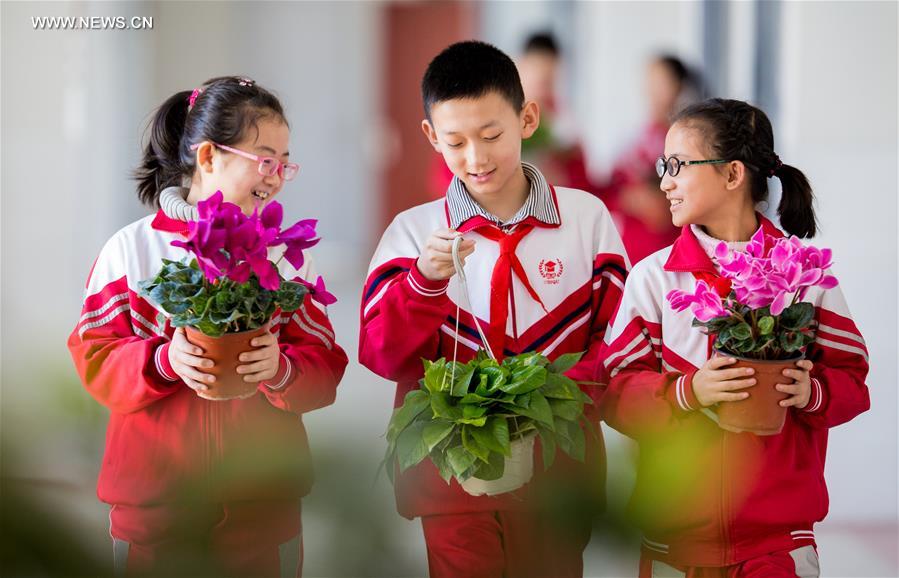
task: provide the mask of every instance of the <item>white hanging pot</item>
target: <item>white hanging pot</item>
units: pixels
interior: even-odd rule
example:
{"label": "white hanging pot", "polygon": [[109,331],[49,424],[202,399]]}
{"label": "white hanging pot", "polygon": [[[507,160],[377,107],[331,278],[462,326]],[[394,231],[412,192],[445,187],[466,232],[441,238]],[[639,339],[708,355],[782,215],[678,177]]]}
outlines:
{"label": "white hanging pot", "polygon": [[504,472],[502,476],[495,480],[483,480],[473,477],[459,484],[467,493],[473,496],[487,495],[491,496],[514,491],[525,485],[533,477],[534,447],[536,434],[532,433],[510,442],[511,455],[505,458]]}
{"label": "white hanging pot", "polygon": [[[537,433],[533,432],[522,437],[516,438],[510,442],[510,456],[505,457],[504,472],[502,476],[495,480],[483,480],[473,477],[459,484],[467,493],[473,496],[487,495],[491,496],[514,491],[525,485],[533,477],[534,445]],[[461,288],[461,293],[471,311],[472,309],[465,271],[458,252],[462,239],[461,235],[453,240],[452,253],[455,268]],[[488,340],[476,318],[475,325],[480,336],[485,349],[491,359],[496,360]],[[456,332],[458,335],[459,306],[457,303],[456,316]],[[457,339],[454,345],[453,360],[456,361],[456,349],[458,345]]]}

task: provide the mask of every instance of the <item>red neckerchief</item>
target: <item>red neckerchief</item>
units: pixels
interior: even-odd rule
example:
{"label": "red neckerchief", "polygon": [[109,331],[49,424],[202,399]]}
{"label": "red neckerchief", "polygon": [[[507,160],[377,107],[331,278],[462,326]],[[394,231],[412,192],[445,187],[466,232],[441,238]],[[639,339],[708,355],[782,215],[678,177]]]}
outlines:
{"label": "red neckerchief", "polygon": [[498,359],[502,359],[505,342],[505,332],[509,311],[510,293],[512,289],[511,281],[513,272],[522,283],[529,294],[546,312],[546,307],[530,283],[523,267],[514,251],[523,237],[533,230],[533,225],[521,223],[511,233],[506,233],[494,224],[476,229],[484,237],[499,243],[500,254],[494,266],[490,284],[490,322],[487,336],[492,350]]}
{"label": "red neckerchief", "polygon": [[[506,338],[505,330],[509,312],[509,303],[512,286],[511,281],[513,272],[520,280],[531,297],[548,313],[545,306],[526,276],[524,268],[515,253],[515,249],[523,237],[536,227],[557,228],[559,224],[544,222],[533,216],[529,216],[516,224],[514,230],[507,234],[495,223],[481,215],[476,215],[461,223],[456,230],[462,233],[475,231],[487,238],[500,244],[500,254],[494,266],[490,284],[490,322],[487,333],[487,338],[492,350],[498,359],[502,359]],[[554,187],[549,184],[549,190],[557,213],[561,217]],[[445,202],[444,208],[448,226],[451,226],[448,202]]]}

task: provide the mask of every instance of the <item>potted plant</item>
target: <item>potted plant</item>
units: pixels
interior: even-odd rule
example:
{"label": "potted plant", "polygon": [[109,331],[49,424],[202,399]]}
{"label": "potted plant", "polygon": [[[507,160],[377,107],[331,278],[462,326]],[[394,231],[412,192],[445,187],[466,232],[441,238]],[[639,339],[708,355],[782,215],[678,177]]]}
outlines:
{"label": "potted plant", "polygon": [[421,388],[409,392],[393,415],[387,431],[388,447],[384,463],[392,481],[395,462],[402,472],[429,457],[447,483],[454,477],[472,495],[492,495],[514,490],[526,483],[533,474],[533,449],[535,437],[540,436],[545,469],[552,465],[558,448],[573,458],[584,461],[585,435],[581,426],[591,427],[583,413],[584,405],[593,402],[574,381],[564,375],[581,357],[581,353],[562,355],[552,362],[540,353],[529,353],[505,358],[500,364],[482,350],[470,362],[424,361],[424,378],[420,380]]}
{"label": "potted plant", "polygon": [[764,233],[761,228],[754,234],[745,251],[730,251],[724,241],[717,246],[715,256],[723,276],[710,284],[702,280],[698,281],[693,293],[674,289],[666,297],[675,312],[691,308],[695,318],[692,326],[702,328],[705,333],[715,336],[714,347],[716,354],[734,357],[739,361],[731,367],[753,367],[757,384],[743,390],[750,394],[745,400],[717,404],[717,417],[720,427],[735,432],[747,431],[760,435],[771,435],[781,432],[787,411],[778,403],[789,395],[775,390],[775,385],[784,381],[783,369],[794,367],[795,362],[803,358],[805,349],[815,338],[811,328],[814,318],[814,304],[802,300],[812,286],[827,289],[837,286],[837,279],[826,272],[831,265],[831,251],[803,245],[796,236],[778,238]]}
{"label": "potted plant", "polygon": [[[197,204],[198,220],[189,222],[187,239],[172,241],[172,245],[186,250],[194,256],[189,262],[164,259],[162,267],[155,277],[139,283],[141,294],[156,303],[164,313],[160,313],[160,326],[167,314],[172,327],[184,327],[187,339],[204,350],[204,355],[216,364],[208,372],[216,376],[216,381],[198,395],[207,399],[220,400],[249,397],[254,394],[258,384],[245,382],[236,371],[239,353],[254,349],[249,341],[265,332],[275,311],[291,312],[299,308],[306,294],[327,305],[337,300],[326,291],[320,276],[314,285],[301,279],[289,280],[282,278],[277,266],[285,258],[297,271],[304,263],[303,251],[317,243],[314,220],[302,220],[281,231],[283,209],[278,202],[270,202],[261,213],[257,210],[248,218],[236,204],[224,202],[222,192]],[[273,248],[285,246],[279,256]],[[274,262],[269,258],[273,253],[278,257]]]}

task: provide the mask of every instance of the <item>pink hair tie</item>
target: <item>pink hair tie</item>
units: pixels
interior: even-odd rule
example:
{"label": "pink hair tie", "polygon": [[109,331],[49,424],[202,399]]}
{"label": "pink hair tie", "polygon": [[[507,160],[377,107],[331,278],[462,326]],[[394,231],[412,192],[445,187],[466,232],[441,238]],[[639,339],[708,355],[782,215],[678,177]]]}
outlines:
{"label": "pink hair tie", "polygon": [[195,102],[199,96],[204,91],[200,88],[195,88],[189,98],[189,103],[188,112],[194,107]]}

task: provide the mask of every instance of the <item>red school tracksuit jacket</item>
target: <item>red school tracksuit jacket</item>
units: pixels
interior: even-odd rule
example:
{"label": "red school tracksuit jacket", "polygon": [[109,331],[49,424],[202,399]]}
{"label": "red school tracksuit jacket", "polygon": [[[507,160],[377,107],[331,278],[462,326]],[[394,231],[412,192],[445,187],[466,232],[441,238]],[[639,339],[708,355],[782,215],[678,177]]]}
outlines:
{"label": "red school tracksuit jacket", "polygon": [[[709,358],[712,339],[691,326],[693,318],[691,311],[674,312],[664,297],[673,289],[692,291],[698,278],[717,277],[715,266],[688,225],[674,244],[636,264],[627,280],[625,292],[604,342],[603,361],[611,379],[601,402],[602,415],[609,425],[638,441],[640,448],[636,486],[628,508],[644,534],[643,555],[677,566],[729,566],[773,552],[814,545],[813,523],[823,519],[829,506],[823,471],[829,428],[842,424],[870,408],[865,379],[869,365],[866,344],[851,318],[840,289],[811,289],[804,299],[815,305],[815,342],[808,347],[805,357],[813,362],[811,399],[805,409],[789,408],[783,432],[772,436],[732,433],[718,428],[709,409],[703,411],[692,390],[692,376]],[[759,214],[760,223],[769,235],[784,235]]]}
{"label": "red school tracksuit jacket", "polygon": [[[587,351],[581,361],[567,373],[572,379],[594,382],[599,369],[598,354],[607,321],[620,297],[627,266],[622,243],[602,202],[581,190],[546,187],[546,195],[551,195],[550,217],[529,216],[506,235],[483,215],[472,215],[460,223],[452,224],[447,199],[417,206],[398,215],[384,233],[373,258],[363,292],[359,361],[378,375],[397,382],[395,406],[401,405],[407,392],[419,387],[418,380],[423,377],[422,359],[453,358],[456,345],[458,361],[470,361],[482,344],[473,320],[476,316],[496,352],[506,356],[537,350],[552,358],[565,353]],[[395,489],[399,514],[409,517],[520,509],[528,507],[527,492],[531,484],[516,492],[493,497],[468,495],[453,478],[447,485],[429,459],[397,476]],[[457,306],[464,302],[457,275],[446,281],[430,281],[417,270],[416,261],[433,230],[454,227],[478,245],[465,264],[473,310],[460,307],[456,333]],[[559,455],[550,471],[571,468],[586,480],[588,467]],[[501,258],[519,262],[506,269],[505,281],[493,272]],[[603,461],[601,440],[588,449],[588,460]],[[530,228],[513,247],[501,239],[522,231],[521,227]],[[541,477],[542,468],[536,467],[535,478]],[[596,388],[584,389],[596,397]],[[591,415],[597,423],[595,407]]]}
{"label": "red school tracksuit jacket", "polygon": [[[187,231],[186,223],[157,212],[120,230],[105,244],[89,276],[80,320],[67,342],[79,376],[90,394],[111,411],[105,451],[98,482],[98,497],[107,504],[137,507],[175,505],[200,499],[213,502],[296,499],[308,493],[312,483],[309,449],[301,414],[332,403],[348,359],[334,339],[334,332],[323,308],[308,298],[294,314],[275,312],[272,331],[278,336],[282,359],[277,376],[259,386],[257,395],[244,400],[210,401],[200,398],[176,376],[168,362],[167,352],[174,329],[157,321],[158,307],[138,294],[138,282],[156,275],[164,258],[181,261],[186,252],[169,244]],[[299,272],[283,260],[279,267],[284,278],[314,279],[309,257]],[[113,524],[112,535],[124,541],[132,539]]]}

